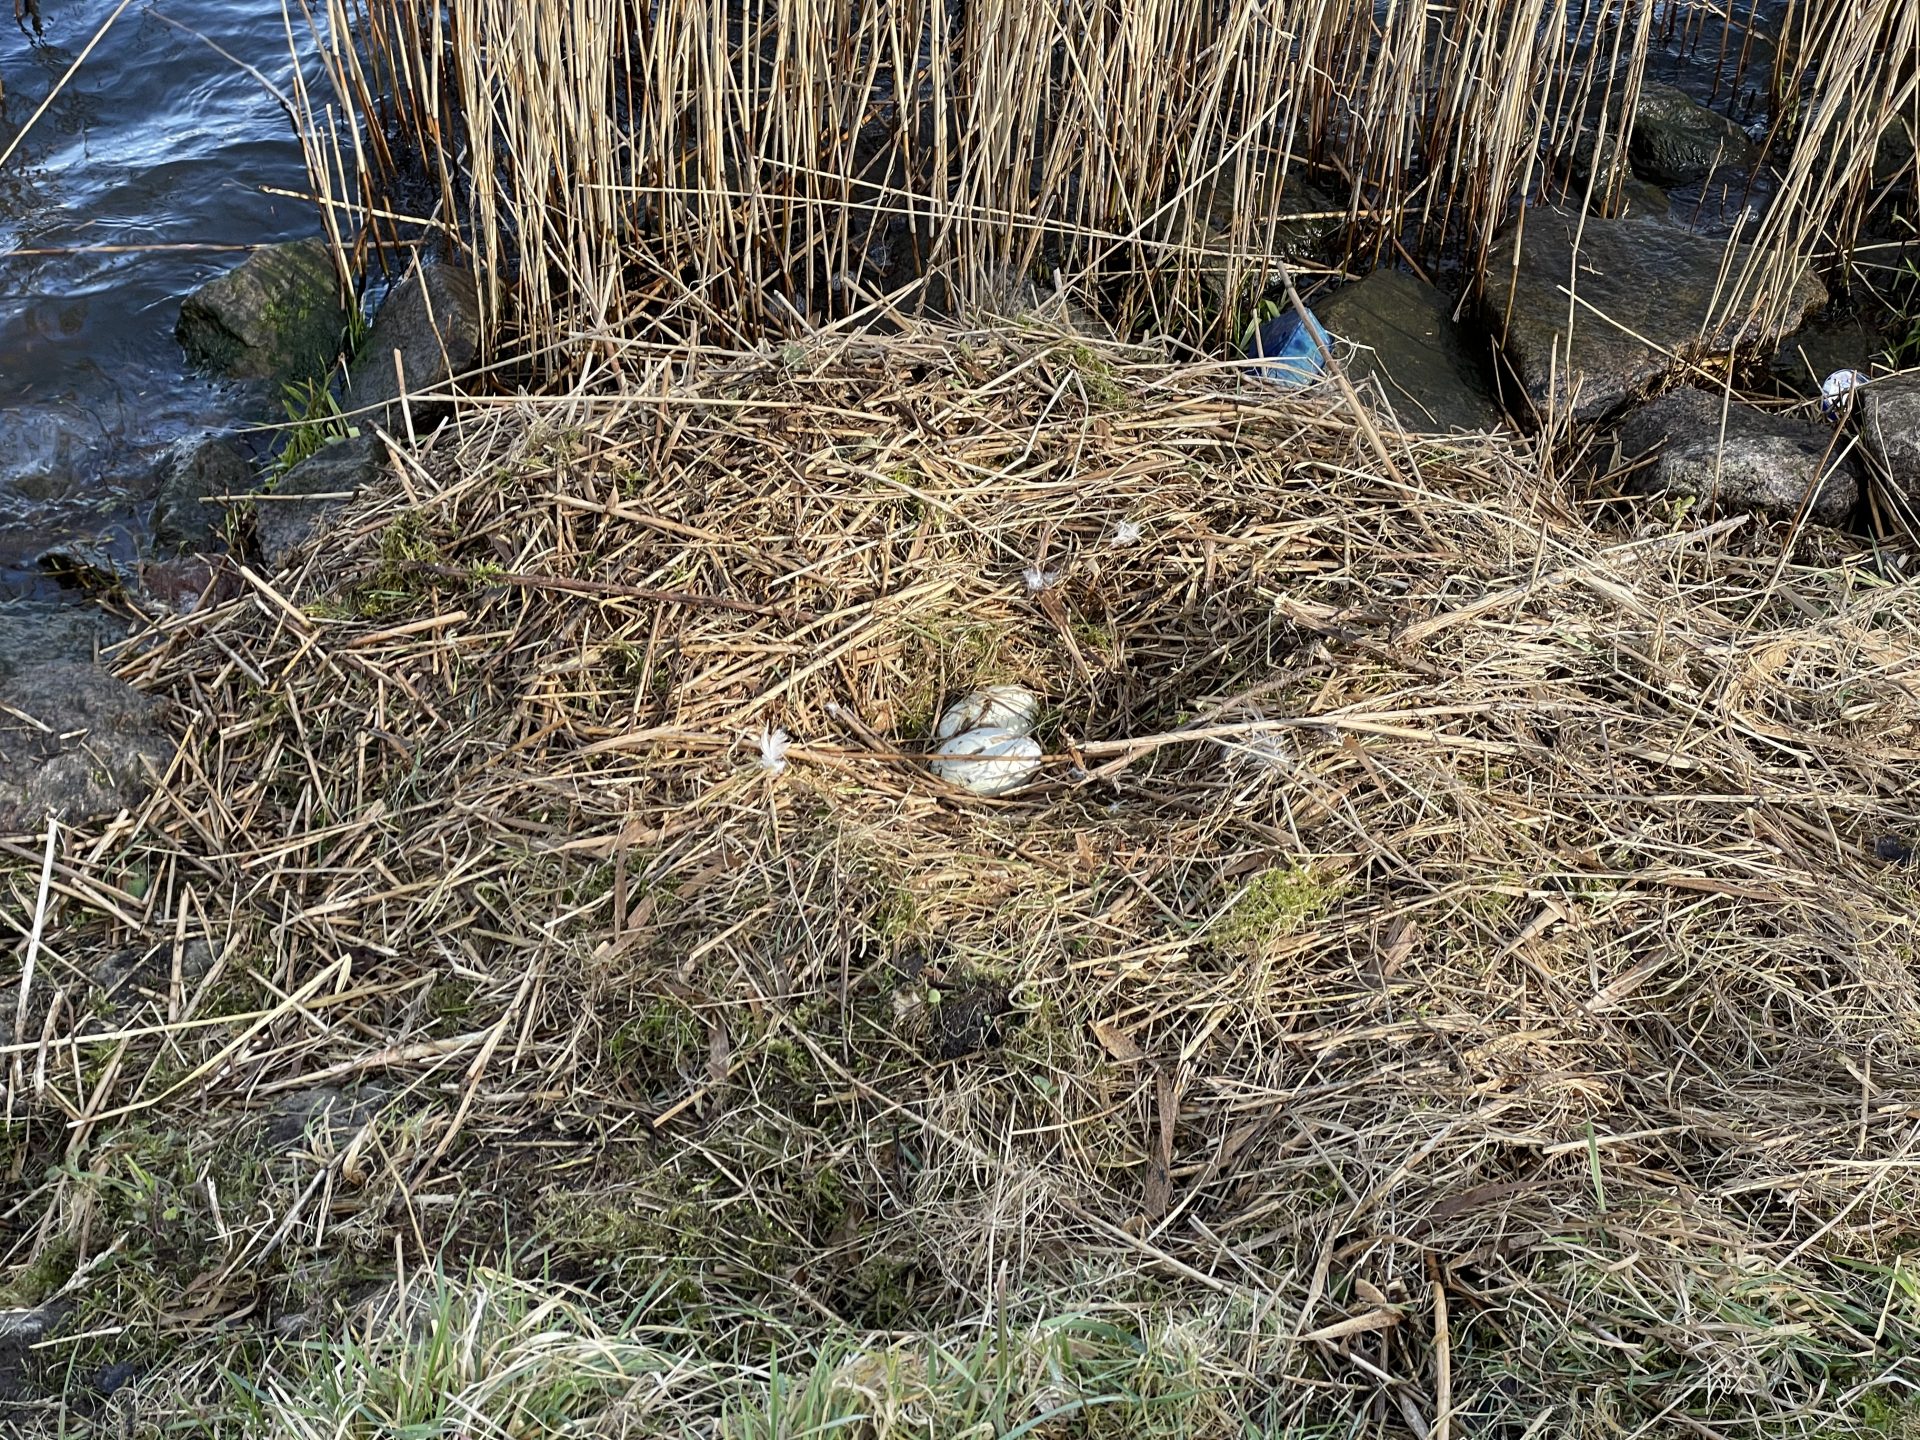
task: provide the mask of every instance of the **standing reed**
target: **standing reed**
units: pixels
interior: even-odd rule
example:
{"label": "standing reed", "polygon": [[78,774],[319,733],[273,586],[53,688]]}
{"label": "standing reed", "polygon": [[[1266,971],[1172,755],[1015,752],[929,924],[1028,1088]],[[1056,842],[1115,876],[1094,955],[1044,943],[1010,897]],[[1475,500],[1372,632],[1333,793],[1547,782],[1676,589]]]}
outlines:
{"label": "standing reed", "polygon": [[1915,121],[1915,14],[1907,0],[1789,6],[1768,35],[1756,12],[1671,0],[1615,6],[1478,0],[1438,6],[1391,0],[905,0],[885,4],[610,0],[325,0],[331,99],[302,96],[316,181],[338,211],[388,224],[396,180],[410,169],[428,178],[432,220],[473,256],[493,318],[542,342],[626,332],[732,342],[851,312],[949,306],[1041,269],[1071,284],[1102,283],[1123,317],[1217,339],[1235,320],[1233,301],[1266,282],[1279,227],[1306,202],[1300,181],[1310,171],[1337,195],[1355,242],[1463,259],[1470,275],[1519,201],[1556,197],[1584,128],[1618,124],[1657,46],[1680,47],[1772,114],[1774,156],[1785,178],[1752,256],[1729,275],[1728,306],[1765,305],[1809,262],[1850,245],[1875,194],[1875,145],[1892,124]]}

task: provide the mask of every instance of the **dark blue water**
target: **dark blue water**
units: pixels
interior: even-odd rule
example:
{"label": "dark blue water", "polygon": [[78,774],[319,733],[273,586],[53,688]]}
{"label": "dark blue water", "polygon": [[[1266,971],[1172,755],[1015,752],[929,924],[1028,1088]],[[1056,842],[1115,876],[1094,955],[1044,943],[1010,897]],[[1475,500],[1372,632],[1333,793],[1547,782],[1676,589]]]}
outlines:
{"label": "dark blue water", "polygon": [[[189,373],[172,333],[181,295],[243,258],[236,251],[148,249],[157,246],[237,246],[319,233],[312,207],[265,191],[306,189],[306,175],[288,116],[259,81],[169,20],[198,31],[284,88],[293,68],[286,26],[278,0],[133,0],[0,170],[0,573],[15,571],[54,539],[101,539],[121,551],[141,523],[155,460],[181,434],[271,417],[275,400],[217,385]],[[5,150],[113,11],[115,0],[41,0],[43,35],[11,22],[12,5],[0,0],[0,152]]]}

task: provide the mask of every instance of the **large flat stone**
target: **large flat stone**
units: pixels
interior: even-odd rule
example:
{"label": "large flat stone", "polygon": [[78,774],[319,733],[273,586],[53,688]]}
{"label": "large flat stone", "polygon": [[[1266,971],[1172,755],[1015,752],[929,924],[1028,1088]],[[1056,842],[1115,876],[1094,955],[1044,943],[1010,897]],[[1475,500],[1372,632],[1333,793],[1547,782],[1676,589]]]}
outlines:
{"label": "large flat stone", "polygon": [[1539,413],[1570,411],[1579,420],[1597,419],[1658,388],[1677,369],[1676,355],[1694,358],[1723,355],[1734,349],[1771,351],[1827,302],[1824,286],[1811,275],[1801,278],[1776,321],[1716,319],[1714,308],[1726,243],[1653,219],[1585,219],[1559,208],[1543,207],[1527,211],[1496,237],[1480,307],[1483,321],[1499,341],[1527,399]]}
{"label": "large flat stone", "polygon": [[1693,496],[1719,514],[1754,511],[1792,520],[1802,514],[1816,523],[1832,526],[1845,523],[1857,498],[1857,482],[1831,429],[1758,409],[1701,389],[1684,387],[1630,414],[1620,427],[1619,440],[1623,460],[1645,462],[1631,484],[1638,493]]}
{"label": "large flat stone", "polygon": [[1482,365],[1451,316],[1452,306],[1443,292],[1402,272],[1382,269],[1341,290],[1317,308],[1320,319],[1333,336],[1359,347],[1347,361],[1349,376],[1357,382],[1376,377],[1401,424],[1411,430],[1478,431],[1500,427],[1503,417],[1484,380]]}

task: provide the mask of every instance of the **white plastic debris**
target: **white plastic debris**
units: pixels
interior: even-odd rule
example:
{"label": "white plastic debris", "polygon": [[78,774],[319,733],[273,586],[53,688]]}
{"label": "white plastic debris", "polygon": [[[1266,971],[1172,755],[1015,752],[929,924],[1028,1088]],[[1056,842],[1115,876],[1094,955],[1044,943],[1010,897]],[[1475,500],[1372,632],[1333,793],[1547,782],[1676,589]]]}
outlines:
{"label": "white plastic debris", "polygon": [[1053,586],[1059,580],[1060,572],[1044,570],[1036,566],[1026,568],[1023,572],[1024,584],[1029,595],[1036,595]]}
{"label": "white plastic debris", "polygon": [[967,695],[947,708],[935,728],[934,739],[943,742],[969,731],[985,728],[1004,730],[1018,736],[1029,735],[1037,723],[1040,709],[1040,698],[1024,686],[1003,684],[984,687]]}
{"label": "white plastic debris", "polygon": [[1868,383],[1869,377],[1858,370],[1847,368],[1833,372],[1821,384],[1821,408],[1824,415],[1831,419],[1844,412],[1854,402],[1856,389]]}
{"label": "white plastic debris", "polygon": [[1137,543],[1142,539],[1143,531],[1140,525],[1130,520],[1121,520],[1115,525],[1111,538],[1111,543],[1116,546],[1129,546]]}
{"label": "white plastic debris", "polygon": [[1027,783],[1038,772],[1043,752],[1038,742],[1027,735],[996,726],[971,729],[945,740],[932,761],[932,771],[945,782],[978,795],[991,797],[1005,794]]}

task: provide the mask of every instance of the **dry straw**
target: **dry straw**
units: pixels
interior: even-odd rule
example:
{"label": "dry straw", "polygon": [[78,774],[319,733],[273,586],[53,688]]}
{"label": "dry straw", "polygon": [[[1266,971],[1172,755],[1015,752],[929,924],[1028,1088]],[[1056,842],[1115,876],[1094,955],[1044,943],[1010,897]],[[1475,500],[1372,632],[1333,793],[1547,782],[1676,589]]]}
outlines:
{"label": "dry straw", "polygon": [[[1786,564],[1738,523],[1683,520],[1626,538],[1589,527],[1524,448],[1403,438],[1324,407],[1033,327],[822,340],[683,373],[631,346],[621,391],[491,405],[360,501],[294,569],[165,626],[122,659],[128,677],[175,702],[186,743],[156,796],[106,829],[60,829],[35,1006],[13,1042],[42,1081],[14,1104],[21,1153],[65,1158],[7,1212],[11,1264],[57,1252],[77,1271],[78,1327],[121,1325],[236,1369],[219,1324],[345,1327],[375,1358],[280,1348],[250,1368],[253,1424],[277,1433],[374,1434],[433,1324],[332,1316],[370,1266],[449,1312],[419,1390],[476,1433],[526,1433],[526,1414],[598,1415],[596,1434],[806,1434],[728,1408],[771,1385],[762,1335],[864,1434],[923,1434],[937,1394],[1006,1406],[995,1433],[1067,1404],[1037,1435],[1082,1434],[1096,1412],[1213,1435],[1249,1416],[1269,1433],[1804,1434],[1864,1415],[1913,1377],[1913,873],[1874,859],[1876,841],[1914,834],[1920,597],[1862,560]],[[928,776],[923,739],[945,700],[989,681],[1022,681],[1047,698],[1045,779],[1007,802],[969,800]],[[499,1280],[438,1284],[421,1267],[505,1250],[540,1299],[496,1352]],[[230,1173],[271,1115],[305,1116],[328,1093],[346,1108],[241,1186]],[[158,1404],[214,1414],[233,1392],[176,1366]],[[163,1233],[129,1218],[132,1163],[175,1210]],[[567,1376],[557,1411],[503,1398],[530,1374]],[[42,840],[14,842],[15,914],[27,914]],[[1126,1353],[1125,1404],[1075,1368]],[[995,1388],[953,1378],[970,1346],[1002,1368]],[[95,1014],[101,968],[132,977],[116,1011]],[[569,1274],[629,1320],[582,1317]],[[784,769],[761,763],[769,729],[791,736]],[[197,1236],[177,1278],[156,1258]]]}

